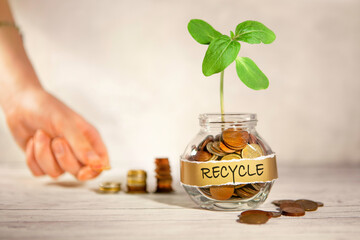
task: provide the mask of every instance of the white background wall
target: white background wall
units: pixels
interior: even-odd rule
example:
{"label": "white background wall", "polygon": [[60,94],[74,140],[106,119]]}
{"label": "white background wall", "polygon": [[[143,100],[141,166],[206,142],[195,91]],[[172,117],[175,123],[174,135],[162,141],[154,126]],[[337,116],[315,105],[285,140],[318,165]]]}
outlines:
{"label": "white background wall", "polygon": [[[118,169],[141,168],[152,171],[154,167],[153,160],[156,156],[170,156],[174,172],[178,172],[178,158],[189,141],[199,129],[197,119],[198,113],[219,112],[219,75],[207,78],[201,74],[201,64],[206,48],[193,40],[187,32],[187,23],[192,18],[200,18],[207,21],[220,31],[227,34],[239,23],[249,19],[261,21],[276,32],[277,40],[271,45],[256,45],[242,44],[241,55],[251,57],[270,79],[270,88],[265,91],[254,91],[246,88],[238,78],[233,65],[225,73],[225,107],[227,112],[253,112],[259,115],[258,131],[279,155],[279,164],[316,165],[324,163],[337,164],[354,164],[360,162],[360,80],[359,76],[360,52],[360,0],[312,0],[296,1],[276,0],[244,1],[234,0],[228,1],[202,0],[198,1],[140,0],[133,1],[103,0],[12,0],[11,4],[17,20],[25,36],[26,47],[41,80],[46,88],[83,115],[99,129],[108,147],[113,166]],[[0,156],[3,161],[23,161],[23,155],[12,140],[1,115],[0,128]]]}

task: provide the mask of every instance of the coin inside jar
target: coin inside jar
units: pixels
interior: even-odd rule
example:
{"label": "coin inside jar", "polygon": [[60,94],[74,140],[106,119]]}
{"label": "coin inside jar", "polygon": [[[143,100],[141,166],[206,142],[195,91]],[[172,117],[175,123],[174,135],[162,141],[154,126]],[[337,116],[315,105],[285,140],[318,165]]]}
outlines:
{"label": "coin inside jar", "polygon": [[211,159],[212,156],[213,155],[208,152],[204,151],[198,151],[193,157],[194,160],[197,161],[207,161]]}
{"label": "coin inside jar", "polygon": [[230,160],[237,159],[241,159],[241,156],[237,154],[229,154],[221,158],[221,160]]}
{"label": "coin inside jar", "polygon": [[210,187],[210,193],[212,198],[218,200],[226,200],[232,197],[232,196],[234,192],[234,186],[230,185],[225,185],[221,186],[214,186]]}
{"label": "coin inside jar", "polygon": [[248,144],[242,151],[242,157],[245,158],[256,158],[262,156],[263,156],[263,152],[261,148],[258,144]]}
{"label": "coin inside jar", "polygon": [[222,134],[222,139],[223,141],[229,148],[234,149],[241,149],[245,147],[248,142],[249,137],[249,133],[240,129],[236,129],[231,128],[224,130]]}

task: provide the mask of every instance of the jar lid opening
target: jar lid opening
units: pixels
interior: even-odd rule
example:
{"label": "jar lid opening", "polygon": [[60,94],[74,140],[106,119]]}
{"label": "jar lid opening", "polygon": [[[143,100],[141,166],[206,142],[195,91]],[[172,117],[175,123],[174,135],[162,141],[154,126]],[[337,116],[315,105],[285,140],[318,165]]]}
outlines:
{"label": "jar lid opening", "polygon": [[227,124],[225,125],[234,126],[255,126],[257,122],[257,115],[252,113],[238,113],[220,114],[210,113],[206,113],[204,114],[200,114],[199,116],[199,120],[200,126],[214,126],[219,124],[222,125]]}

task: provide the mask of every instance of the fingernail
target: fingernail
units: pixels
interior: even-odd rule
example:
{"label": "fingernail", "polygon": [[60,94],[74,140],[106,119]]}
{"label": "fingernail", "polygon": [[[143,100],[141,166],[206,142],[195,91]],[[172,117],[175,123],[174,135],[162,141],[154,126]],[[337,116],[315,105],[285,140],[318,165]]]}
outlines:
{"label": "fingernail", "polygon": [[64,147],[61,141],[59,140],[55,140],[53,143],[54,153],[55,155],[60,157],[64,155],[65,149],[64,151]]}

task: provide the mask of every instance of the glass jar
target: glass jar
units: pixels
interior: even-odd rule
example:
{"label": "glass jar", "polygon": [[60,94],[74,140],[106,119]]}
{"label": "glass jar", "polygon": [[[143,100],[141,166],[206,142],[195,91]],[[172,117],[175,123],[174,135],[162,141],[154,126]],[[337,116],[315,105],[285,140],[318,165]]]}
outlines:
{"label": "glass jar", "polygon": [[192,199],[201,207],[206,209],[221,210],[242,210],[255,208],[265,201],[277,176],[276,160],[275,155],[267,143],[260,137],[255,128],[257,123],[256,114],[201,114],[199,117],[201,127],[200,131],[188,145],[181,157],[181,182],[186,191]]}

